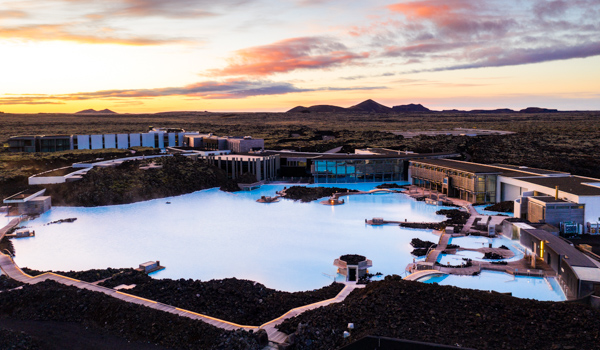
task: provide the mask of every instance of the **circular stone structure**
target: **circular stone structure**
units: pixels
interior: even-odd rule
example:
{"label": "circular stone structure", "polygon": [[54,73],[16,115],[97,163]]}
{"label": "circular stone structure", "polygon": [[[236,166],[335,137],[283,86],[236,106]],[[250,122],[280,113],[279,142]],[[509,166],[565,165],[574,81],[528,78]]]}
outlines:
{"label": "circular stone structure", "polygon": [[338,273],[346,277],[346,282],[355,282],[359,279],[367,274],[367,269],[372,266],[372,261],[368,259],[364,256],[356,254],[347,254],[341,256],[337,259],[334,260],[334,264],[338,269]]}

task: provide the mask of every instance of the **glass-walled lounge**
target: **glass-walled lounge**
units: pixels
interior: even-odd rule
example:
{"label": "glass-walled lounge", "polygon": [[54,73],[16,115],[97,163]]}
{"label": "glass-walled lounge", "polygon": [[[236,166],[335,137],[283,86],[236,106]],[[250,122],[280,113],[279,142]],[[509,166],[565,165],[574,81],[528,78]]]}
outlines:
{"label": "glass-walled lounge", "polygon": [[312,172],[315,183],[342,183],[373,182],[400,181],[405,180],[403,175],[404,171],[404,159],[348,159],[346,160],[313,160]]}
{"label": "glass-walled lounge", "polygon": [[[489,173],[478,173],[463,171],[459,169],[435,165],[424,162],[412,161],[410,165],[411,173],[411,181],[414,185],[425,188],[438,191],[451,197],[458,198],[474,203],[496,203],[496,192],[497,174]],[[456,164],[460,167],[460,162]]]}

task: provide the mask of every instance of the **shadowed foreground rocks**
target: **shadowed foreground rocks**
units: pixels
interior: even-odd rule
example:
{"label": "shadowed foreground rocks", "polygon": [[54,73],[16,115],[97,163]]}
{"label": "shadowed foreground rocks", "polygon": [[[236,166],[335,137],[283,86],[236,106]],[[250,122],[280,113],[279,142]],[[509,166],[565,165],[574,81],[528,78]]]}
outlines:
{"label": "shadowed foreground rocks", "polygon": [[[255,334],[243,331],[225,331],[199,321],[125,302],[100,293],[75,288],[59,284],[53,281],[46,281],[33,285],[28,285],[20,290],[0,293],[0,325],[8,322],[3,320],[53,321],[73,323],[82,325],[96,332],[109,334],[129,341],[155,344],[172,349],[260,349]],[[25,344],[19,348],[27,349],[30,343],[32,348],[36,348],[29,337],[10,332],[4,333],[12,339],[3,349],[20,344]]]}
{"label": "shadowed foreground rocks", "polygon": [[259,283],[252,281],[233,278],[205,281],[186,279],[173,280],[169,279],[154,279],[140,272],[132,271],[116,275],[111,279],[99,284],[111,288],[121,284],[136,284],[135,288],[126,291],[127,293],[207,315],[243,325],[258,326],[282,315],[291,309],[335,297],[343,288],[343,284],[335,283],[313,291],[293,292],[287,292],[270,289]]}
{"label": "shadowed foreground rocks", "polygon": [[16,288],[24,284],[22,283],[17,281],[9,278],[4,275],[0,275],[0,291],[10,290],[11,289]]}
{"label": "shadowed foreground rocks", "polygon": [[[289,334],[296,333],[291,337],[294,341],[293,349],[335,349],[368,335],[374,335],[475,348],[480,350],[513,349],[599,349],[600,339],[600,312],[583,305],[561,302],[544,302],[516,298],[499,294],[402,280],[389,276],[383,281],[369,283],[366,288],[353,291],[344,302],[306,312],[283,322],[278,329]],[[344,339],[342,335],[349,323],[355,323],[349,339]]]}

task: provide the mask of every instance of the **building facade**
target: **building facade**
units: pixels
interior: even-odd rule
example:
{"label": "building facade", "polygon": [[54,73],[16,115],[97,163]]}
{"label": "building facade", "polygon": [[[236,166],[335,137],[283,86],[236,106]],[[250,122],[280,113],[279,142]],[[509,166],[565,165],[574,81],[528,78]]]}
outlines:
{"label": "building facade", "polygon": [[462,199],[474,203],[495,203],[497,199],[496,196],[496,191],[499,172],[487,167],[482,167],[472,164],[465,166],[457,166],[452,161],[434,160],[415,160],[410,162],[410,175],[412,184],[425,188],[438,191],[448,196]]}

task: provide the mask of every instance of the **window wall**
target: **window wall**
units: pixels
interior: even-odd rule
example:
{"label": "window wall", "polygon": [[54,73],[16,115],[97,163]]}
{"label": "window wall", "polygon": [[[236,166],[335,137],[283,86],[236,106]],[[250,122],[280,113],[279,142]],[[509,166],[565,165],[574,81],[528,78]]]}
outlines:
{"label": "window wall", "polygon": [[379,159],[357,160],[347,159],[349,160],[316,160],[313,162],[312,171],[315,183],[344,183],[367,182],[376,182],[403,181],[403,160],[399,159]]}

